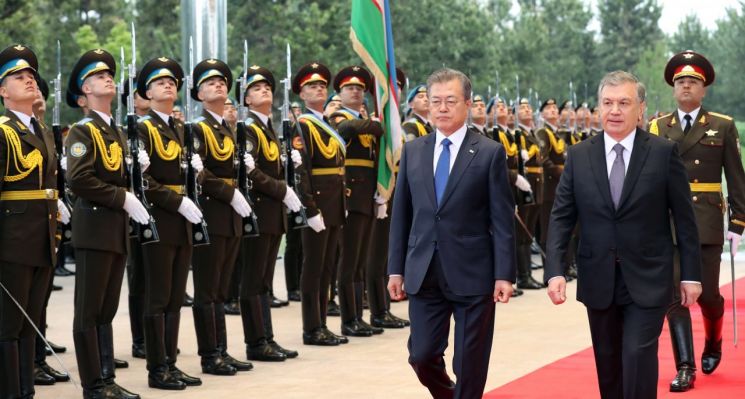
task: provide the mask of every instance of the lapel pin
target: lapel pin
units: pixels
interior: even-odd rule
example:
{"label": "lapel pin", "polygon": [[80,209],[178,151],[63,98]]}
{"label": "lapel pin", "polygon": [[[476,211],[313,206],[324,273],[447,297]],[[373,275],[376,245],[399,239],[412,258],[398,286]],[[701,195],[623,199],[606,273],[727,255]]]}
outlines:
{"label": "lapel pin", "polygon": [[473,154],[474,152],[474,150],[473,149],[469,149],[469,152]]}

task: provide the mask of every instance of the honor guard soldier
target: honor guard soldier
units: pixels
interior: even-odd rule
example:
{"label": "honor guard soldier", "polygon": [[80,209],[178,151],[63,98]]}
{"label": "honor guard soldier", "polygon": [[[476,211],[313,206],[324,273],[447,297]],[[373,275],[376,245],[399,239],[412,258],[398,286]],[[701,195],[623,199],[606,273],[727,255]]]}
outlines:
{"label": "honor guard soldier", "polygon": [[545,152],[538,138],[533,131],[533,110],[527,98],[521,98],[517,110],[515,136],[519,135],[518,146],[527,180],[533,189],[532,202],[518,205],[518,214],[525,226],[517,226],[517,264],[518,268],[517,287],[521,289],[539,289],[544,286],[532,277],[531,270],[531,248],[532,240],[535,235],[540,217],[544,186],[544,171],[543,167]]}
{"label": "honor guard soldier", "polygon": [[197,156],[185,160],[182,150],[185,144],[183,123],[172,116],[173,106],[183,83],[184,72],[178,63],[170,58],[160,57],[148,61],[143,67],[137,80],[137,92],[144,99],[150,101],[150,112],[139,118],[137,126],[141,147],[149,156],[151,163],[144,176],[147,182],[146,197],[151,205],[151,212],[157,223],[160,241],[142,246],[144,265],[144,279],[146,290],[144,313],[144,329],[147,349],[146,354],[149,387],[170,390],[181,390],[189,386],[201,385],[201,380],[187,375],[176,367],[180,313],[186,287],[192,254],[192,225],[202,221],[202,212],[185,194],[186,171],[185,163],[190,162],[196,171],[203,169],[201,159]]}
{"label": "honor guard soldier", "polygon": [[334,88],[338,92],[343,106],[329,117],[331,124],[339,133],[346,142],[345,176],[346,180],[345,194],[347,199],[348,214],[342,234],[342,244],[341,259],[337,276],[339,302],[341,313],[342,334],[351,336],[366,337],[382,333],[384,329],[370,326],[362,319],[364,286],[364,266],[368,259],[372,229],[376,206],[377,172],[376,168],[378,155],[377,140],[383,133],[382,125],[376,120],[363,118],[361,114],[365,92],[371,87],[372,79],[366,68],[354,65],[341,69],[334,78]]}
{"label": "honor guard soldier", "polygon": [[[702,103],[707,87],[715,81],[715,72],[711,63],[702,55],[688,50],[675,55],[668,61],[664,73],[665,81],[672,86],[678,110],[650,122],[649,132],[678,142],[680,155],[686,167],[690,181],[692,199],[696,216],[701,246],[702,270],[702,294],[698,299],[704,322],[705,339],[701,362],[703,374],[712,374],[722,359],[722,326],[724,310],[724,300],[719,290],[719,275],[724,236],[722,216],[726,213],[728,204],[724,202],[721,185],[722,171],[726,177],[730,213],[726,239],[730,242],[732,254],[736,253],[745,225],[745,173],[741,162],[739,137],[733,118],[704,109]],[[690,312],[677,298],[672,304],[667,314],[676,363],[677,375],[670,385],[670,391],[681,392],[694,387],[696,366]],[[680,283],[676,276],[676,285]]]}
{"label": "honor guard soldier", "polygon": [[326,326],[326,308],[328,303],[331,274],[337,258],[338,245],[342,227],[345,222],[346,204],[344,190],[344,169],[346,142],[329,123],[323,113],[324,103],[327,98],[327,84],[332,78],[327,66],[314,61],[300,68],[292,79],[292,89],[304,102],[307,111],[297,119],[303,136],[293,138],[292,147],[303,154],[307,177],[301,179],[301,200],[306,209],[309,228],[302,229],[303,264],[300,279],[303,333],[303,344],[309,345],[333,346],[348,342],[348,338],[332,333]]}
{"label": "honor guard soldier", "polygon": [[486,122],[486,104],[484,100],[483,96],[477,94],[473,96],[472,103],[470,110],[471,124],[469,125],[479,133],[493,139],[488,131],[486,127],[487,123]]}
{"label": "honor guard soldier", "polygon": [[[235,83],[235,97],[244,100],[243,106],[248,106],[250,110],[248,117],[239,128],[245,128],[246,150],[254,161],[248,172],[248,177],[251,181],[251,196],[259,223],[259,235],[242,240],[242,264],[240,288],[240,307],[248,360],[267,361],[281,361],[298,356],[298,352],[281,347],[274,339],[270,305],[274,271],[282,235],[287,231],[287,210],[299,211],[302,205],[294,190],[288,186],[285,177],[285,158],[271,120],[275,79],[272,73],[264,67],[253,65],[243,72],[242,77],[245,84],[245,92],[240,94],[241,80]],[[292,159],[286,161],[293,162],[296,168],[302,163],[301,154],[296,150],[292,150]]]}
{"label": "honor guard soldier", "polygon": [[197,64],[192,73],[194,85],[190,94],[192,98],[203,103],[203,114],[194,121],[195,149],[204,162],[204,168],[198,177],[203,189],[199,198],[210,239],[210,245],[196,247],[193,252],[193,262],[194,300],[193,311],[198,344],[198,353],[201,358],[202,371],[207,374],[224,375],[234,375],[237,371],[248,371],[253,367],[250,363],[238,361],[227,353],[227,338],[224,306],[233,269],[236,263],[243,229],[242,218],[251,216],[252,210],[244,196],[237,188],[237,162],[249,163],[247,159],[237,159],[235,135],[222,117],[227,96],[233,80],[231,71],[224,62],[214,59],[206,59]]}
{"label": "honor guard soldier", "polygon": [[[117,311],[128,248],[129,217],[141,224],[147,224],[151,216],[135,195],[128,191],[128,174],[123,152],[129,147],[111,115],[111,102],[117,92],[113,79],[116,69],[113,57],[104,50],[96,49],[84,53],[74,66],[67,86],[73,94],[84,97],[90,114],[72,126],[66,141],[66,152],[68,156],[67,183],[76,198],[74,205],[72,241],[76,256],[76,276],[73,334],[79,371],[85,397],[140,398],[115,383],[112,321]],[[145,168],[149,161],[145,153],[141,150],[136,160]]]}
{"label": "honor guard soldier", "polygon": [[433,128],[429,122],[429,104],[426,85],[416,85],[408,94],[407,99],[407,103],[412,112],[411,117],[406,120],[402,125],[405,135],[405,140],[410,141],[417,137],[423,136],[432,132]]}
{"label": "honor guard soldier", "polygon": [[341,100],[338,94],[331,94],[323,105],[323,113],[327,118],[336,111],[341,108]]}
{"label": "honor guard soldier", "polygon": [[[56,172],[57,158],[52,134],[33,113],[33,104],[38,95],[38,61],[32,50],[22,45],[15,45],[0,51],[0,99],[6,111],[0,118],[0,285],[0,370],[0,398],[34,398],[34,368],[36,332],[32,324],[39,325],[56,261],[58,209],[65,206],[58,199]],[[24,311],[31,321],[23,316]]]}

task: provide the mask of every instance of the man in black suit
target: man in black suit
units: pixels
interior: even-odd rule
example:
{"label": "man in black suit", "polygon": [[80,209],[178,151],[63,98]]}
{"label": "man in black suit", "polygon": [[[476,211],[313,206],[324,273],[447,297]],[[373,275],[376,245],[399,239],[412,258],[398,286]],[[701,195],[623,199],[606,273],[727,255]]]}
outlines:
{"label": "man in black suit", "polygon": [[[514,237],[514,201],[507,175],[506,154],[502,145],[466,127],[466,120],[471,101],[471,82],[463,73],[449,69],[443,69],[432,73],[427,82],[431,115],[437,127],[436,133],[417,138],[405,144],[402,153],[392,215],[388,272],[390,276],[388,288],[393,300],[401,300],[404,296],[404,287],[410,299],[411,334],[408,345],[409,361],[421,382],[435,398],[478,398],[482,396],[486,379],[493,334],[495,302],[509,302],[516,276]],[[455,318],[454,353],[453,367],[458,383],[450,381],[442,355],[447,347],[451,315]]]}
{"label": "man in black suit", "polygon": [[548,229],[547,260],[544,279],[548,284],[548,295],[555,305],[565,302],[564,260],[571,234],[578,221],[580,226],[580,241],[577,259],[578,277],[577,299],[587,307],[601,398],[655,398],[658,373],[658,341],[666,311],[673,298],[673,256],[675,239],[680,254],[681,304],[690,307],[701,293],[700,279],[701,269],[697,227],[693,211],[687,174],[675,143],[652,135],[636,127],[645,109],[645,88],[634,75],[616,70],[606,75],[600,83],[598,93],[604,133],[569,148],[567,161],[557,191]]}

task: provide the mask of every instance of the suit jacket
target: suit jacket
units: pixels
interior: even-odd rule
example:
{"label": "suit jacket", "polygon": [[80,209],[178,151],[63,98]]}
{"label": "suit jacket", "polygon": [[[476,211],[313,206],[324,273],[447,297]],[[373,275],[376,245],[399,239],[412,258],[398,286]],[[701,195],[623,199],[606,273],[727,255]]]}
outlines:
{"label": "suit jacket", "polygon": [[691,200],[687,174],[678,152],[676,144],[637,129],[618,209],[614,209],[611,197],[603,135],[598,135],[569,148],[567,162],[558,187],[548,229],[547,252],[544,280],[563,275],[565,268],[564,261],[571,233],[578,220],[580,227],[579,249],[576,259],[579,276],[578,280],[577,299],[592,309],[606,309],[614,299],[614,285],[617,263],[632,300],[641,307],[668,306],[673,300],[673,241],[670,219],[674,222],[680,256],[681,280],[700,281],[701,265],[697,229]]}
{"label": "suit jacket", "polygon": [[[182,150],[184,146],[184,126],[180,121],[174,120],[174,130],[151,109],[148,114],[138,120],[138,133],[142,143],[141,148],[147,152],[150,158],[151,164],[143,174],[148,184],[145,196],[152,207],[150,211],[155,221],[161,243],[172,245],[192,245],[192,224],[185,219],[178,211],[185,194],[186,172],[182,165]],[[178,156],[171,160],[165,159],[161,156],[170,157],[161,152],[169,146],[173,141],[178,149]],[[173,189],[178,188],[180,192]]]}
{"label": "suit jacket", "polygon": [[[68,167],[66,175],[68,186],[76,197],[72,212],[73,240],[74,247],[126,254],[128,249],[129,217],[123,208],[126,193],[128,189],[128,178],[126,167],[127,146],[125,137],[119,129],[115,129],[97,113],[91,111],[89,115],[73,125],[66,139],[65,145],[68,156]],[[109,156],[113,162],[118,157],[118,167],[107,166],[103,160]],[[96,137],[100,133],[101,143]],[[118,146],[122,156],[118,156]]]}
{"label": "suit jacket", "polygon": [[[15,191],[57,189],[56,176],[56,155],[52,133],[40,121],[42,141],[24,125],[13,112],[7,110],[0,120],[0,193]],[[57,200],[0,200],[0,262],[5,262],[40,267],[52,267],[56,262]],[[27,171],[21,165],[18,155],[26,156],[36,150],[42,155],[42,162],[40,167],[32,169],[25,177],[17,178],[21,173]],[[14,151],[10,138],[6,134],[5,129],[13,130],[19,139],[19,147]],[[22,154],[16,154],[18,149]]]}
{"label": "suit jacket", "polygon": [[474,131],[468,130],[458,153],[439,207],[436,204],[433,163],[436,134],[431,134],[406,143],[403,147],[393,207],[389,245],[388,273],[403,275],[406,291],[411,294],[418,293],[437,247],[445,278],[453,293],[464,296],[492,294],[496,279],[515,281],[516,267],[514,240],[514,202],[507,174],[505,149],[500,144]]}
{"label": "suit jacket", "polygon": [[677,111],[654,120],[650,124],[650,132],[679,143],[680,153],[687,170],[692,187],[692,198],[699,231],[700,244],[722,245],[724,238],[722,215],[726,212],[727,204],[720,190],[702,191],[701,183],[721,183],[723,170],[726,178],[729,204],[732,210],[728,230],[741,235],[745,226],[745,175],[740,156],[739,134],[731,117],[701,109],[688,134],[683,133],[683,126],[679,120]]}

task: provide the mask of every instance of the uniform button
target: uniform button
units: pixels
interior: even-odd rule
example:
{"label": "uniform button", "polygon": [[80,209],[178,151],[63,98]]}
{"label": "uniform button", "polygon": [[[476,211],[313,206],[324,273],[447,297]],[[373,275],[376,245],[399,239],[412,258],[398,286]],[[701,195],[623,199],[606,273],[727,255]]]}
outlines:
{"label": "uniform button", "polygon": [[698,197],[697,196],[693,196],[692,198],[693,202],[697,202],[698,201]]}
{"label": "uniform button", "polygon": [[48,219],[51,220],[52,219],[52,215],[50,215],[52,214],[48,215]]}
{"label": "uniform button", "polygon": [[694,179],[693,183],[694,181],[694,183],[698,183],[698,179]]}
{"label": "uniform button", "polygon": [[700,164],[700,162],[697,158],[694,162],[696,165]]}
{"label": "uniform button", "polygon": [[316,195],[320,195],[320,191],[318,191],[317,190]]}
{"label": "uniform button", "polygon": [[93,210],[97,210],[97,207],[95,206],[94,205]]}
{"label": "uniform button", "polygon": [[436,220],[439,221],[441,220],[441,217],[440,216],[436,216]]}

